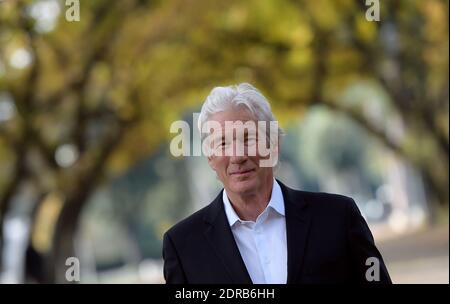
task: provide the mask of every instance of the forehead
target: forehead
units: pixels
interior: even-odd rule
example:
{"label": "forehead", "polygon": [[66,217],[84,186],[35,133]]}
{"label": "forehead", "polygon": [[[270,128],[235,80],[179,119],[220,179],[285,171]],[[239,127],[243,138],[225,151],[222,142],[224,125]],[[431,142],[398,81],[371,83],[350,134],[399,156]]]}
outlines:
{"label": "forehead", "polygon": [[227,121],[240,121],[244,122],[249,121],[256,121],[255,117],[251,114],[249,110],[243,109],[238,109],[234,110],[231,110],[218,112],[211,115],[209,119],[209,121],[216,121],[222,125],[225,125],[226,120]]}

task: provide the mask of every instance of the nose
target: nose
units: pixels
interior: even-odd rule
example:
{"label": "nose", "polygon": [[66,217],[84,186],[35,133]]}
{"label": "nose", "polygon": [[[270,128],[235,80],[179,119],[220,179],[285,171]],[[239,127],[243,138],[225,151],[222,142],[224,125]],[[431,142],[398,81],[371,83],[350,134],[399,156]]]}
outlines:
{"label": "nose", "polygon": [[230,148],[233,152],[230,156],[230,163],[235,164],[241,164],[245,162],[248,158],[248,151],[244,144],[241,142],[235,140]]}
{"label": "nose", "polygon": [[235,164],[240,164],[244,163],[247,159],[248,157],[244,155],[245,156],[237,156],[235,155],[230,157],[230,163]]}

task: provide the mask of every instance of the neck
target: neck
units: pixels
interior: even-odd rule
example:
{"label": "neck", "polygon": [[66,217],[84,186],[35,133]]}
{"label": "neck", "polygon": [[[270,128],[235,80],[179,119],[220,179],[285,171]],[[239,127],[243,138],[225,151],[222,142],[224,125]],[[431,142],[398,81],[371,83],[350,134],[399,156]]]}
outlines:
{"label": "neck", "polygon": [[267,184],[268,186],[253,192],[243,194],[226,191],[231,204],[237,214],[242,220],[249,221],[256,221],[257,217],[264,211],[268,204],[272,193],[273,183],[273,177]]}

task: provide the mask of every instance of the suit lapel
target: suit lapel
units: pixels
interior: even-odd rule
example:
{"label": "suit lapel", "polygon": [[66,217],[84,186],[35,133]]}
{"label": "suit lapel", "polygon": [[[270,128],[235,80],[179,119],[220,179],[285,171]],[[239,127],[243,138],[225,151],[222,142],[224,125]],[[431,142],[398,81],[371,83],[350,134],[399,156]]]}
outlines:
{"label": "suit lapel", "polygon": [[285,203],[287,246],[288,273],[287,278],[287,283],[298,283],[298,276],[301,272],[306,249],[311,219],[310,208],[308,208],[308,204],[300,194],[301,192],[293,190],[287,187],[279,181],[278,182],[282,190],[283,196]]}
{"label": "suit lapel", "polygon": [[245,284],[252,283],[251,279],[241,256],[233,235],[223,207],[222,192],[220,193],[210,206],[208,211],[205,216],[206,228],[204,232],[205,236],[226,269],[234,283]]}

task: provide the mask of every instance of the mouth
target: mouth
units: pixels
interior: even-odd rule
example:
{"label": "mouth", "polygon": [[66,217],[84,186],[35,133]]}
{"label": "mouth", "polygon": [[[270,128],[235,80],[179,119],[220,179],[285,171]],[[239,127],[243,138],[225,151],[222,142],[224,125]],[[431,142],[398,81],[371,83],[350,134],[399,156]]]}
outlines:
{"label": "mouth", "polygon": [[229,175],[235,176],[239,176],[237,177],[244,176],[245,176],[255,171],[255,169],[247,169],[249,170],[244,170],[233,172]]}

